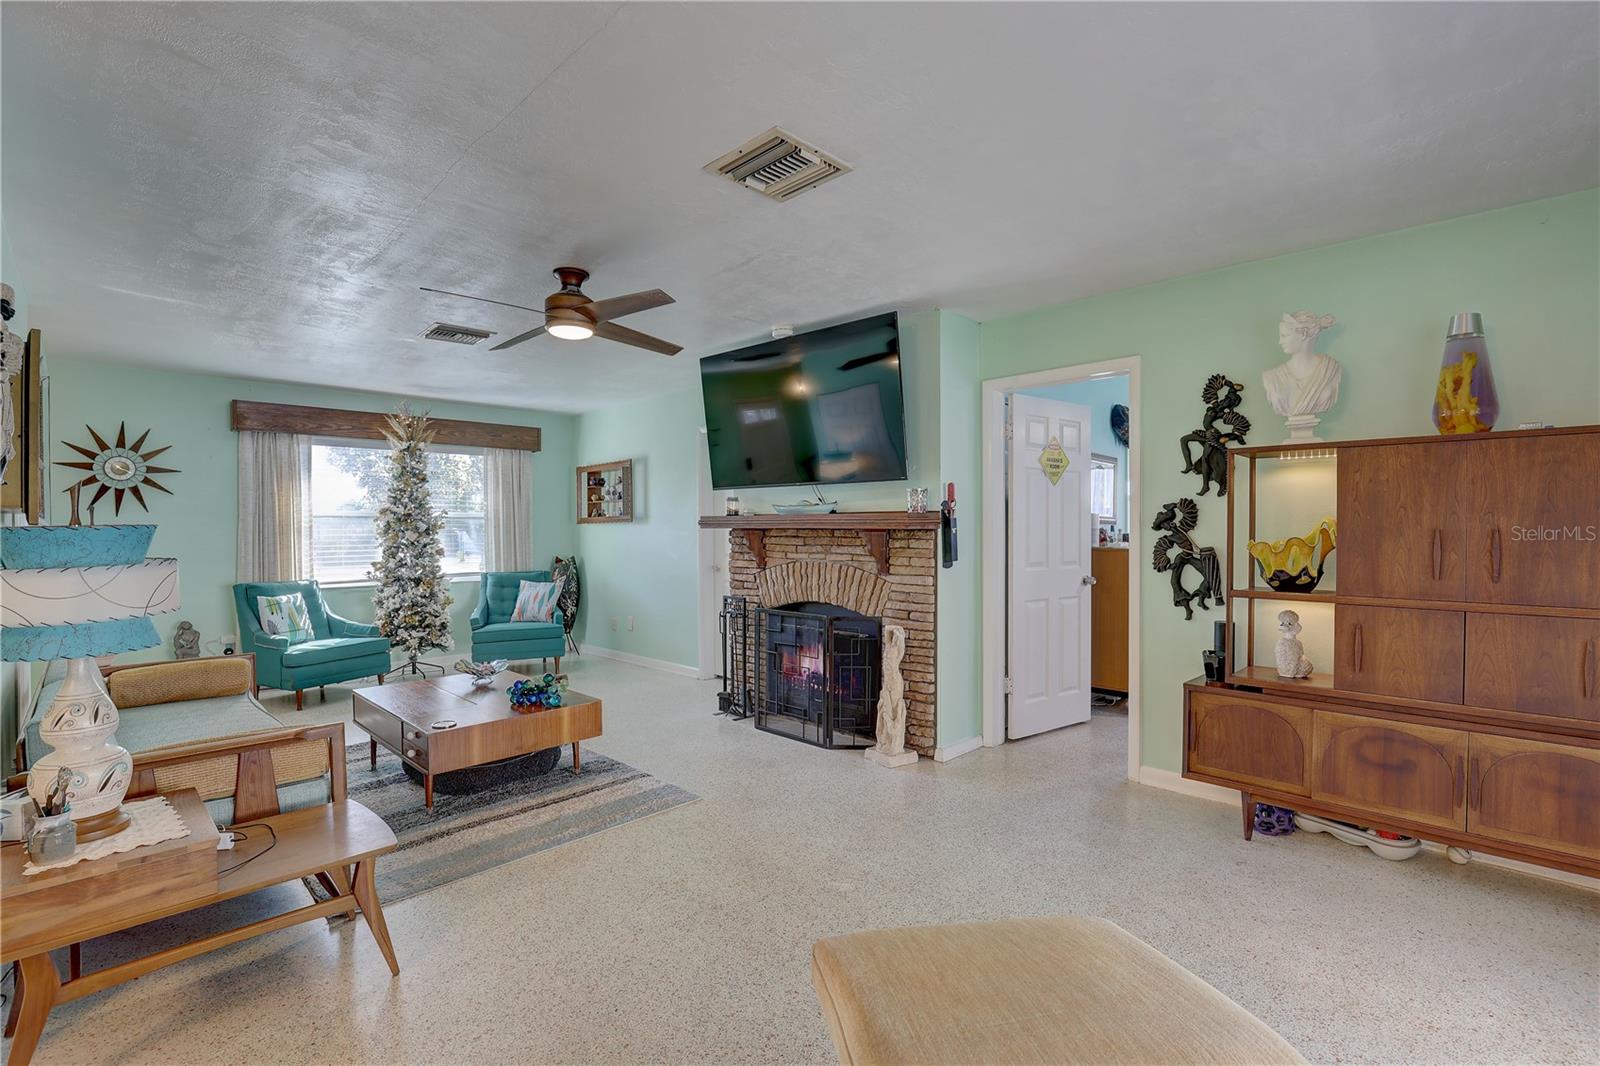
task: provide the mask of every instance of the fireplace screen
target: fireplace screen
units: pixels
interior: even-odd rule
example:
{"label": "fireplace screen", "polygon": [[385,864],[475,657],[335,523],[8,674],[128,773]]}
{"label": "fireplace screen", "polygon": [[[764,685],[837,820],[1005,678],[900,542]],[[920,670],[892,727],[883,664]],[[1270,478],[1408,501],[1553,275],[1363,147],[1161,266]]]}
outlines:
{"label": "fireplace screen", "polygon": [[816,603],[791,604],[781,608],[763,608],[741,597],[727,597],[721,617],[724,646],[724,689],[720,699],[720,711],[742,717],[753,714],[757,728],[825,747],[861,748],[873,745],[881,664],[881,621],[833,605]]}

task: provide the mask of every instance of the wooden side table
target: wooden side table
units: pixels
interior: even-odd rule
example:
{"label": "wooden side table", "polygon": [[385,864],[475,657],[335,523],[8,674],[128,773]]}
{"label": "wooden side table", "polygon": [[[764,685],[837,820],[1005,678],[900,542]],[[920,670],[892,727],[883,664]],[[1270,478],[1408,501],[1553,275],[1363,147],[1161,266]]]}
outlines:
{"label": "wooden side table", "polygon": [[[376,814],[347,798],[249,822],[247,839],[228,851],[216,851],[218,832],[196,791],[190,789],[167,796],[189,825],[189,836],[25,878],[26,849],[14,844],[0,850],[0,963],[18,962],[17,987],[5,1028],[13,1040],[7,1066],[27,1066],[51,1008],[226,945],[328,915],[361,912],[394,975],[399,969],[374,886],[374,859],[396,848],[396,836]],[[330,899],[111,966],[62,982],[50,951],[311,875],[335,893]]]}

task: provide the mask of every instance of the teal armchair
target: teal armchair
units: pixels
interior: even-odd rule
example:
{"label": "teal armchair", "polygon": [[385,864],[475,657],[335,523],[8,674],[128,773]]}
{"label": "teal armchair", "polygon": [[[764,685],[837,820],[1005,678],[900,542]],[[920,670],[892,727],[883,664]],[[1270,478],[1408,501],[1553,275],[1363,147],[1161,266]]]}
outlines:
{"label": "teal armchair", "polygon": [[522,580],[546,582],[552,580],[548,571],[486,572],[480,576],[480,599],[469,620],[472,631],[472,657],[477,661],[504,659],[515,661],[554,658],[558,673],[565,642],[564,617],[558,608],[549,622],[511,622],[510,618],[515,606]]}
{"label": "teal armchair", "polygon": [[[317,581],[238,583],[233,588],[239,622],[241,651],[255,653],[258,685],[295,691],[297,709],[303,708],[303,690],[374,675],[380,684],[392,666],[389,641],[380,635],[377,627],[340,617],[328,610]],[[304,597],[315,639],[291,645],[287,637],[268,634],[261,626],[257,612],[257,597],[283,595],[298,592]]]}

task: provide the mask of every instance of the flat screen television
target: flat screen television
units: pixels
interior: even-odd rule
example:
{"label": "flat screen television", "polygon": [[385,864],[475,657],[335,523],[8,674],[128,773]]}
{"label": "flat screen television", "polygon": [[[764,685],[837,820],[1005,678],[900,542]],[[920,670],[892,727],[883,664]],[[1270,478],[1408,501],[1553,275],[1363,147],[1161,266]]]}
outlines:
{"label": "flat screen television", "polygon": [[897,313],[890,313],[770,341],[705,358],[700,363],[713,485],[719,490],[744,487],[893,481],[906,478],[906,444]]}

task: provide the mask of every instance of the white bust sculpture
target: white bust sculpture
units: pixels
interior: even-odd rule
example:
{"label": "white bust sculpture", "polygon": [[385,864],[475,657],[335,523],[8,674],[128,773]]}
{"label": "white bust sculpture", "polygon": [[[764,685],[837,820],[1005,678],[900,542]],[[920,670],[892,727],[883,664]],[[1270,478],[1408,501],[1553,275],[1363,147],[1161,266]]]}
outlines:
{"label": "white bust sculpture", "polygon": [[1313,672],[1313,665],[1304,653],[1302,642],[1297,638],[1302,629],[1297,612],[1286,609],[1278,614],[1278,629],[1281,635],[1275,646],[1275,659],[1278,675],[1283,678],[1296,679],[1307,677]]}
{"label": "white bust sculpture", "polygon": [[1314,351],[1318,334],[1336,323],[1336,317],[1302,310],[1283,315],[1279,327],[1279,345],[1290,358],[1284,363],[1263,373],[1262,381],[1270,404],[1275,412],[1285,417],[1290,436],[1284,443],[1317,443],[1320,439],[1313,432],[1320,421],[1318,416],[1331,408],[1337,400],[1343,367],[1330,356]]}

